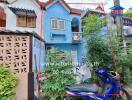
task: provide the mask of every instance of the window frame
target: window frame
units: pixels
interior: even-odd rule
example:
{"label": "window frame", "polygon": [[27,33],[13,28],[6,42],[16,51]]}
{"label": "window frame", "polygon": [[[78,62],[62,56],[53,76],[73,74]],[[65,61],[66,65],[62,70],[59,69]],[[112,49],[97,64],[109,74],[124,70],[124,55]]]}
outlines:
{"label": "window frame", "polygon": [[[66,23],[64,19],[59,19],[58,21],[58,25],[60,30],[64,30],[66,29]],[[61,26],[60,23],[62,21],[63,21],[64,27],[63,29],[59,26]]]}
{"label": "window frame", "polygon": [[[19,14],[17,14],[16,17],[16,26],[19,27],[32,28],[36,28],[36,23],[37,17],[35,16],[31,16]],[[29,16],[30,17],[34,18],[34,25],[32,25],[32,26],[27,23],[29,23],[28,20]],[[19,22],[20,18],[19,20],[19,17],[25,17],[24,25],[20,25]]]}
{"label": "window frame", "polygon": [[[51,29],[56,30],[58,29],[58,19],[56,18],[51,18]],[[53,26],[53,21],[56,20],[57,21],[57,25],[55,29]]]}
{"label": "window frame", "polygon": [[[21,15],[19,14],[15,17],[17,17],[16,22],[17,27],[27,27],[27,20],[26,15]],[[24,17],[25,19],[25,24],[24,25],[20,25],[19,22],[20,18],[19,20],[19,17]]]}
{"label": "window frame", "polygon": [[[26,19],[27,27],[30,28],[36,28],[36,16],[27,16],[27,20]],[[28,21],[30,20],[28,18],[33,18],[34,22],[31,22],[35,24],[32,24],[32,26],[28,24],[30,23]]]}
{"label": "window frame", "polygon": [[[51,29],[55,30],[66,30],[66,20],[63,19],[51,18],[51,23],[50,21],[51,25],[50,24],[51,28]],[[55,29],[53,26],[53,22],[55,19],[57,23],[55,24],[57,25]],[[60,27],[60,22],[63,21],[64,27],[63,29]]]}

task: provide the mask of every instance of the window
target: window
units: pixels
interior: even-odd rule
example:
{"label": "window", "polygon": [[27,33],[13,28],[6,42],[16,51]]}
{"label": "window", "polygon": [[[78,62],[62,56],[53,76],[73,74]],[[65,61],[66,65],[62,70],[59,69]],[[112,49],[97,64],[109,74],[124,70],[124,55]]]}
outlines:
{"label": "window", "polygon": [[51,28],[54,29],[58,29],[58,26],[57,19],[51,19]]}
{"label": "window", "polygon": [[72,32],[79,32],[79,20],[77,18],[73,18],[71,22],[71,28]]}
{"label": "window", "polygon": [[27,19],[27,26],[33,28],[37,27],[36,26],[36,17],[30,16],[28,16]]}
{"label": "window", "polygon": [[24,27],[35,28],[36,26],[36,16],[32,16],[22,15],[17,15],[17,26],[20,27]]}
{"label": "window", "polygon": [[26,16],[24,15],[17,15],[17,26],[22,27],[26,27]]}
{"label": "window", "polygon": [[65,21],[63,20],[59,20],[59,29],[64,30],[65,30]]}
{"label": "window", "polygon": [[56,29],[65,30],[65,20],[59,19],[51,19],[51,29]]}

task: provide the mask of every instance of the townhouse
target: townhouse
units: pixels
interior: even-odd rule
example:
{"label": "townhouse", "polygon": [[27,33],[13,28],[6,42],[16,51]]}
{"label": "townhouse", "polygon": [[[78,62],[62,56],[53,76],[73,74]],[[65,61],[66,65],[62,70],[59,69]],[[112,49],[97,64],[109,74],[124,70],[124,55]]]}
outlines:
{"label": "townhouse", "polygon": [[41,7],[42,5],[44,9],[44,19],[43,30],[44,28],[43,34],[45,41],[45,45],[46,51],[52,48],[54,48],[58,50],[58,54],[63,54],[65,50],[71,54],[72,61],[73,63],[77,63],[81,61],[81,56],[83,52],[81,48],[82,42],[82,33],[81,18],[82,10],[78,9],[72,8],[63,0],[48,0],[48,1],[44,3],[40,3]]}
{"label": "townhouse", "polygon": [[[81,15],[82,11],[79,9],[71,8],[65,1],[55,0],[50,0],[44,3],[42,3],[37,0],[2,0],[0,3],[0,51],[5,53],[4,54],[0,53],[0,64],[7,66],[13,71],[14,71],[19,74],[18,75],[20,80],[20,82],[16,90],[16,95],[15,99],[18,100],[26,100],[33,99],[34,93],[34,92],[37,93],[37,70],[41,71],[44,67],[44,63],[46,63],[46,54],[45,50],[52,49],[50,48],[55,48],[57,49],[59,54],[63,54],[65,50],[71,54],[72,62],[75,64],[81,62],[81,58],[83,53],[82,46],[82,36]],[[6,46],[6,48],[8,52],[5,52],[5,48]],[[44,10],[44,13],[42,13],[42,10]],[[2,42],[5,41],[4,43]]]}

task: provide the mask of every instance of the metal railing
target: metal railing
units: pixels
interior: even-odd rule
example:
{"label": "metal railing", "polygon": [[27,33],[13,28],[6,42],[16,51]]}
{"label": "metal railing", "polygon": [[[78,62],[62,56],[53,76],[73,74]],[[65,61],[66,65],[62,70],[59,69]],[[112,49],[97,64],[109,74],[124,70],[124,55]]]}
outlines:
{"label": "metal railing", "polygon": [[80,42],[82,39],[82,32],[73,32],[73,34],[72,41],[75,42]]}

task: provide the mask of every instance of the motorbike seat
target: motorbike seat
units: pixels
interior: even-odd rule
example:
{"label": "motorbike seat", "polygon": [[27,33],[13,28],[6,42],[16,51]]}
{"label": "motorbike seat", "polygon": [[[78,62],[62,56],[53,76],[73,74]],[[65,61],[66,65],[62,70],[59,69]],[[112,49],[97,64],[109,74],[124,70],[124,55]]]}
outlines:
{"label": "motorbike seat", "polygon": [[69,90],[79,92],[79,91],[86,92],[98,92],[98,86],[95,84],[77,84],[75,85],[71,85],[67,86],[66,90]]}

